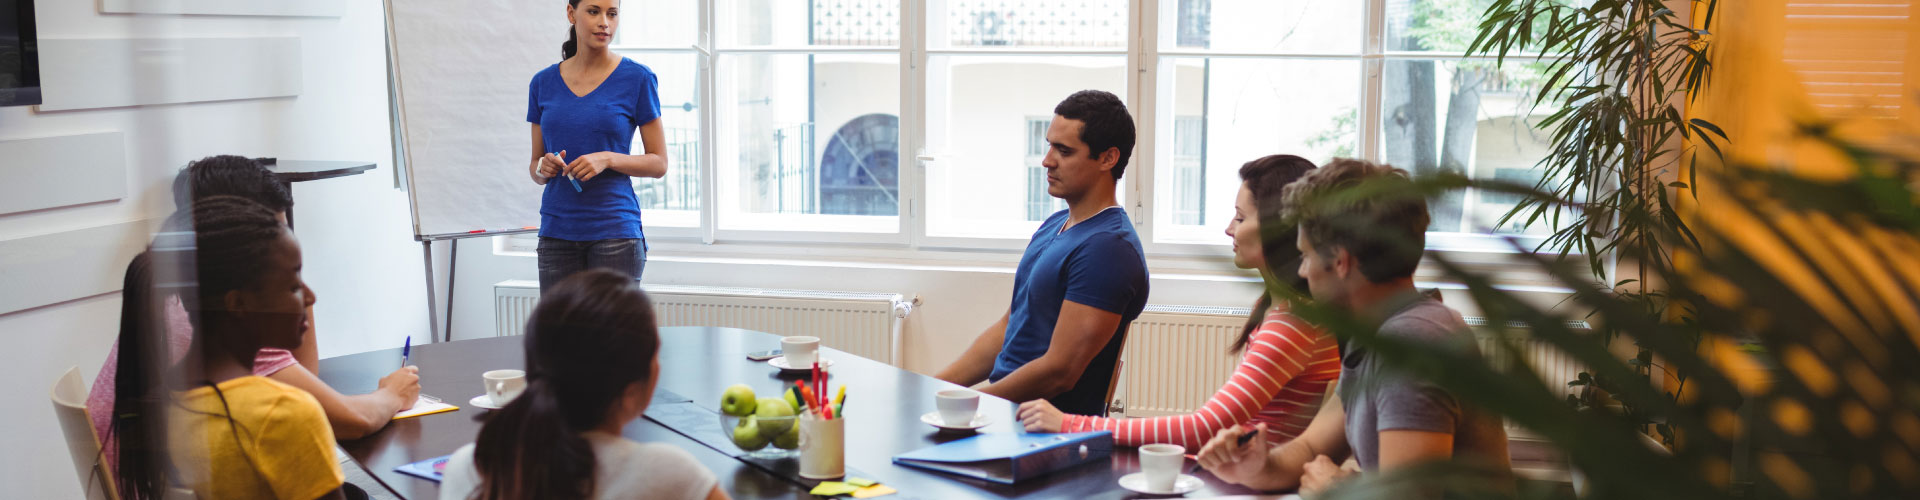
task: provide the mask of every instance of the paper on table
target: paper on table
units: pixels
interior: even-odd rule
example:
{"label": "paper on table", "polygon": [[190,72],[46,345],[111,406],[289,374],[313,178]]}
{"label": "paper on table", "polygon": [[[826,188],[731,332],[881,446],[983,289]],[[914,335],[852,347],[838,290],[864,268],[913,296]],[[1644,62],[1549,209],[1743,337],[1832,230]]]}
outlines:
{"label": "paper on table", "polygon": [[396,414],[393,419],[402,419],[458,410],[459,407],[446,403],[432,396],[420,394],[413,406]]}
{"label": "paper on table", "polygon": [[861,489],[861,488],[841,482],[828,481],[818,484],[809,494],[820,496],[833,496],[851,494]]}
{"label": "paper on table", "polygon": [[897,493],[897,491],[885,485],[877,484],[860,489],[852,494],[853,498],[862,499],[883,496]]}

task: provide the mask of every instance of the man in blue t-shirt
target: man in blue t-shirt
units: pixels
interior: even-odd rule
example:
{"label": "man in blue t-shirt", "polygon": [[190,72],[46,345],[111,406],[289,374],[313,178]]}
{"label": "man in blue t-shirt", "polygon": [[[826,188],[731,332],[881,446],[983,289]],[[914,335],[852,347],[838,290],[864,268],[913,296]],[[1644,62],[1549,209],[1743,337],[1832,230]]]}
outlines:
{"label": "man in blue t-shirt", "polygon": [[1121,99],[1105,91],[1087,90],[1073,94],[1059,104],[1046,135],[1050,148],[1041,164],[1048,170],[1048,194],[1067,201],[1069,208],[1051,216],[1036,230],[1018,266],[1009,311],[979,336],[961,357],[937,376],[942,380],[968,386],[988,381],[981,391],[1016,402],[1044,399],[1065,413],[1104,416],[1115,365],[1129,325],[1144,309],[1148,295],[1148,275],[1141,245],[1124,210],[1118,205],[1115,190],[1134,147],[1135,131],[1132,119]]}

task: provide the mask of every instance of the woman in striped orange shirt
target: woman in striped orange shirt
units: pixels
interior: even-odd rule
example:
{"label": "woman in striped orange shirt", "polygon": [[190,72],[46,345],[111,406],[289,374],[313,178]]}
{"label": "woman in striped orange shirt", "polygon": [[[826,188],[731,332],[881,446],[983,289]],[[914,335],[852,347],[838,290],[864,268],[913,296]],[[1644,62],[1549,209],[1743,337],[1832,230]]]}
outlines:
{"label": "woman in striped orange shirt", "polygon": [[[1339,374],[1340,364],[1336,340],[1290,313],[1290,299],[1269,294],[1262,294],[1232,352],[1243,353],[1242,361],[1223,387],[1196,412],[1185,415],[1135,419],[1120,419],[1064,414],[1042,399],[1021,404],[1018,415],[1028,432],[1054,432],[1113,431],[1117,444],[1132,446],[1161,443],[1177,444],[1196,451],[1219,431],[1232,426],[1266,423],[1266,440],[1276,444],[1292,439],[1305,429],[1322,403],[1324,394]],[[1241,268],[1259,270],[1269,289],[1307,290],[1297,271],[1300,261],[1295,227],[1270,227],[1263,231],[1261,224],[1279,225],[1282,188],[1315,168],[1314,163],[1293,155],[1272,155],[1249,162],[1239,170],[1243,184],[1236,201],[1235,215],[1225,231],[1233,242],[1234,264]]]}

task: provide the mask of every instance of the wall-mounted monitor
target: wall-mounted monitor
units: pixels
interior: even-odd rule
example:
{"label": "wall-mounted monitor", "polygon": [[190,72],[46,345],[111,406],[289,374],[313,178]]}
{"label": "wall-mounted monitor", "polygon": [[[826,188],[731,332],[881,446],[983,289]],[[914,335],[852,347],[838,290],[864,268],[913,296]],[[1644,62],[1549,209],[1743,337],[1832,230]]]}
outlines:
{"label": "wall-mounted monitor", "polygon": [[41,105],[40,74],[38,60],[38,50],[34,11],[34,0],[0,0],[0,106]]}

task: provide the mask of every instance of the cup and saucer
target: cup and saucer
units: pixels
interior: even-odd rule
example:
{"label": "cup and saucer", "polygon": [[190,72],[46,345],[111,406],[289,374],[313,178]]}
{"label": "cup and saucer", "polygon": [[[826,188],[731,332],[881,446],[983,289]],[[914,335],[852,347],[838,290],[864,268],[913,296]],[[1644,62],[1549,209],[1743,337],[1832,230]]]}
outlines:
{"label": "cup and saucer", "polygon": [[992,421],[988,416],[978,412],[980,393],[969,389],[950,389],[936,392],[936,411],[924,414],[919,418],[922,422],[945,431],[963,432],[976,430],[989,425]]}
{"label": "cup and saucer", "polygon": [[526,376],[523,370],[502,369],[504,370],[493,370],[483,373],[483,380],[485,385],[486,393],[476,396],[469,400],[469,404],[475,407],[492,410],[499,410],[526,389]]}
{"label": "cup and saucer", "polygon": [[785,371],[802,371],[813,370],[816,360],[821,368],[831,367],[834,361],[817,355],[821,339],[811,336],[788,336],[781,339],[783,355],[766,361],[769,365]]}
{"label": "cup and saucer", "polygon": [[1170,444],[1152,444],[1140,447],[1139,454],[1142,472],[1128,474],[1119,478],[1118,482],[1121,487],[1131,491],[1153,495],[1181,495],[1195,491],[1204,486],[1204,481],[1194,476],[1181,473],[1181,468],[1184,463],[1185,448],[1181,446]]}

